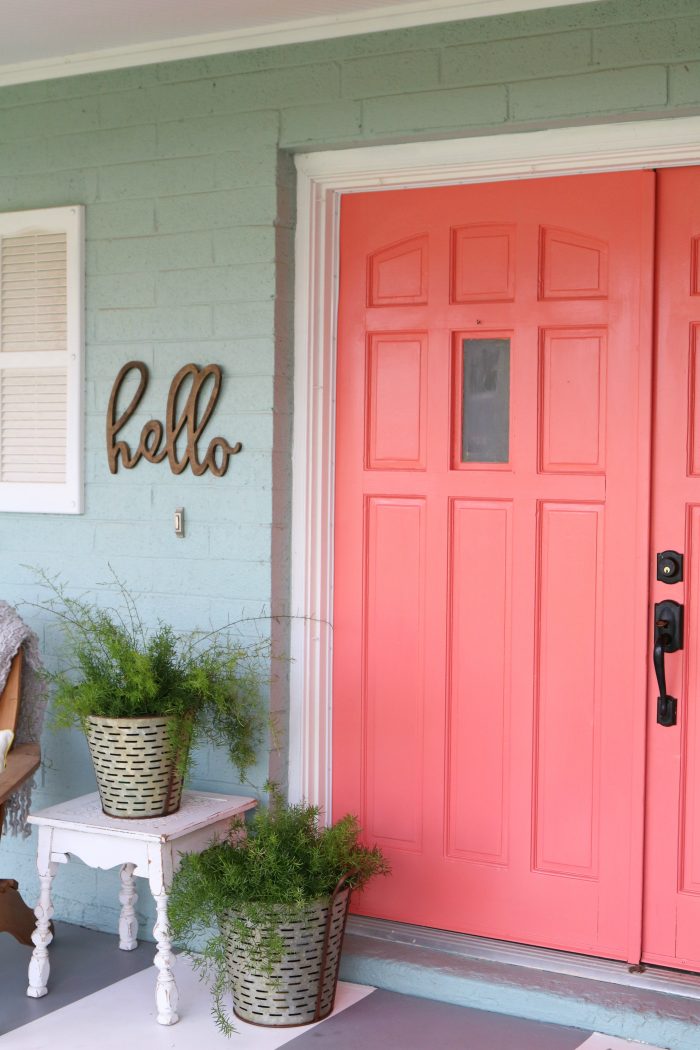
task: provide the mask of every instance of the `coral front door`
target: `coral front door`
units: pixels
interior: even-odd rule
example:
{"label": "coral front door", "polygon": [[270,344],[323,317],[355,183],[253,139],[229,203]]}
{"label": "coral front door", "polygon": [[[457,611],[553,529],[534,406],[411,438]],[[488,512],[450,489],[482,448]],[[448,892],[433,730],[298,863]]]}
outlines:
{"label": "coral front door", "polygon": [[[337,414],[333,733],[333,808],[336,815],[351,809],[392,860],[393,876],[370,887],[358,904],[364,914],[622,959],[640,957],[646,668],[654,173],[636,172],[349,195],[342,204]],[[666,737],[660,763],[678,760]],[[700,859],[688,877],[700,886]]]}
{"label": "coral front door", "polygon": [[[658,682],[651,672],[648,711],[648,772],[643,959],[661,965],[700,970],[700,657],[697,604],[700,599],[700,168],[691,168],[659,172],[657,262],[657,331],[654,428],[651,603],[676,602],[684,607],[683,649],[664,656],[667,692],[677,699],[676,725],[665,727],[657,723]],[[671,586],[656,579],[656,553],[670,551],[685,555],[681,580],[671,571]],[[658,575],[664,578],[663,564]]]}

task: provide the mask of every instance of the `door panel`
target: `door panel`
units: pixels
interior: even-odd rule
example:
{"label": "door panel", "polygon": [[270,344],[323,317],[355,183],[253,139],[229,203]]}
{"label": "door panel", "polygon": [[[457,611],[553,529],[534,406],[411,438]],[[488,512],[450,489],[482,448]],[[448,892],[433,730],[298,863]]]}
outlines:
{"label": "door panel", "polygon": [[644,931],[644,958],[651,962],[700,970],[700,712],[698,597],[700,593],[700,407],[697,352],[700,323],[700,278],[698,250],[700,243],[700,168],[660,171],[658,178],[657,319],[657,358],[655,404],[652,539],[650,558],[655,570],[655,552],[672,549],[685,554],[684,581],[670,586],[657,581],[652,584],[652,603],[672,599],[685,604],[685,649],[666,657],[667,689],[678,701],[677,725],[665,728],[656,724],[657,683],[651,670],[649,692],[647,824]]}
{"label": "door panel", "polygon": [[[507,862],[507,804],[510,760],[508,731],[510,704],[509,661],[511,606],[512,501],[494,502],[458,499],[452,501],[448,575],[450,616],[448,642],[450,658],[447,718],[447,738],[449,742],[447,781],[447,856],[502,865]],[[474,696],[489,699],[479,707],[479,733],[473,733]]]}
{"label": "door panel", "polygon": [[653,173],[639,172],[346,196],[342,204],[337,413],[333,741],[333,814],[354,811],[391,858],[394,875],[369,887],[358,903],[363,914],[622,958],[639,958],[640,941],[649,444]]}
{"label": "door panel", "polygon": [[597,879],[599,874],[600,798],[601,690],[601,665],[598,655],[603,649],[603,598],[604,504],[545,503],[540,506],[538,546],[539,560],[539,610],[537,662],[535,682],[534,745],[535,786],[534,809],[535,845],[534,866],[537,871]]}

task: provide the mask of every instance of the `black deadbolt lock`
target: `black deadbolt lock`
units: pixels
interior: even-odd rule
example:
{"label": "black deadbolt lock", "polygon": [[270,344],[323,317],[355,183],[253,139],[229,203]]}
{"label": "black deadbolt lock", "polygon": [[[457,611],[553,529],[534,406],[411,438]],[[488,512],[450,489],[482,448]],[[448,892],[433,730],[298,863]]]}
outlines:
{"label": "black deadbolt lock", "polygon": [[657,554],[657,580],[669,584],[674,584],[683,581],[683,554],[669,550]]}

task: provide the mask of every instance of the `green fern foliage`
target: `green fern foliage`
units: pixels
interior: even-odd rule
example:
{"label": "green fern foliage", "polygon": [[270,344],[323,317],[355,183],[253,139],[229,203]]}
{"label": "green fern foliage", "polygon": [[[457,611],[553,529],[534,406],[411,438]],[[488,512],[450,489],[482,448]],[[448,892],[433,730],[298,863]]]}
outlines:
{"label": "green fern foliage", "polygon": [[[88,716],[115,718],[173,716],[176,737],[182,739],[182,726],[192,727],[192,744],[207,742],[224,746],[243,779],[254,762],[263,737],[265,722],[262,692],[265,645],[241,645],[224,632],[177,634],[171,626],[160,622],[154,631],[147,631],[139,615],[135,599],[118,579],[122,600],[122,609],[106,609],[69,595],[60,581],[39,573],[52,595],[42,606],[58,617],[66,639],[69,661],[66,667],[46,675],[54,688],[53,723],[56,727],[85,727]],[[179,750],[185,766],[190,752]]]}
{"label": "green fern foliage", "polygon": [[283,944],[277,932],[280,926],[299,917],[310,903],[330,897],[339,884],[360,890],[373,876],[389,873],[389,865],[377,846],[369,847],[360,842],[361,830],[356,816],[347,815],[329,827],[320,826],[318,807],[307,804],[288,805],[274,789],[269,807],[257,810],[248,825],[241,817],[232,823],[230,836],[203,851],[186,855],[174,879],[168,906],[169,920],[175,938],[189,953],[212,991],[214,1020],[225,1035],[235,1030],[223,1004],[229,985],[222,927],[232,923],[255,969],[270,976],[282,957]]}

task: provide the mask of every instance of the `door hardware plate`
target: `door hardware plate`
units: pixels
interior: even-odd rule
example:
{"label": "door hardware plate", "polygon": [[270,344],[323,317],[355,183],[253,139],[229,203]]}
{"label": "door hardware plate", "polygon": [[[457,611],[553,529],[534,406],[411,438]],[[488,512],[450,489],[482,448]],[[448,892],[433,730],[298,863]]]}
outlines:
{"label": "door hardware plate", "polygon": [[683,554],[672,550],[667,550],[657,554],[657,581],[669,584],[674,584],[683,581]]}

